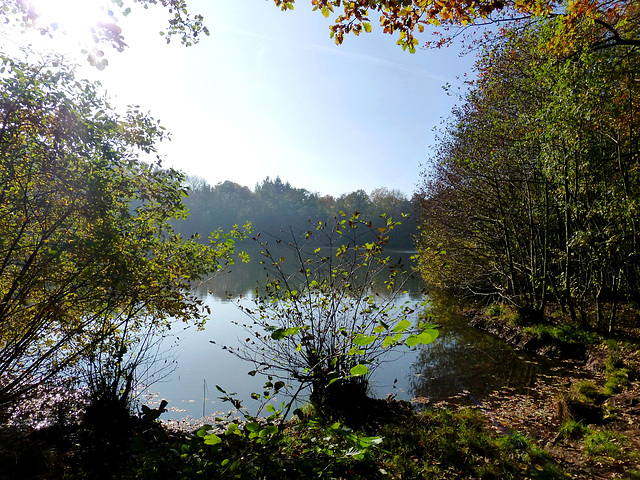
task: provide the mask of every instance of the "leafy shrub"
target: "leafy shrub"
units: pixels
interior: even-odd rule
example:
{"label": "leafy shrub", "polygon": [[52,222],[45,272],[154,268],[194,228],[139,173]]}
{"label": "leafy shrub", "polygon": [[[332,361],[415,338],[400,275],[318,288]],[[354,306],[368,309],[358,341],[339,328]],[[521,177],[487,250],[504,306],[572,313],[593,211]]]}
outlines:
{"label": "leafy shrub", "polygon": [[294,380],[303,388],[310,387],[312,403],[321,411],[332,414],[344,406],[358,408],[360,400],[365,397],[370,368],[380,364],[389,348],[405,345],[410,348],[433,341],[439,333],[430,325],[424,325],[419,329],[411,322],[418,305],[408,302],[401,306],[394,305],[395,296],[403,293],[404,285],[410,275],[400,262],[395,263],[382,252],[390,233],[399,224],[386,217],[386,227],[373,228],[372,222],[360,220],[357,211],[349,218],[342,213],[331,222],[310,222],[310,230],[297,234],[292,231],[282,237],[262,235],[276,241],[274,246],[257,236],[267,276],[266,284],[256,289],[252,307],[239,306],[252,322],[246,328],[249,336],[241,348],[227,350],[255,365],[252,375],[259,373],[287,382]]}

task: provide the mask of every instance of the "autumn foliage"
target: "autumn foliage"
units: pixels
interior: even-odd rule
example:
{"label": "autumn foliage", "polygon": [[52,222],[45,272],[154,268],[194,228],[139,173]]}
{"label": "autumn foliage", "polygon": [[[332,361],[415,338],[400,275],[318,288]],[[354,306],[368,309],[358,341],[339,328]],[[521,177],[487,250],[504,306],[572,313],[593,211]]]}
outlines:
{"label": "autumn foliage", "polygon": [[543,311],[549,301],[557,302],[573,319],[588,327],[614,331],[620,304],[636,301],[640,292],[638,207],[640,197],[638,141],[638,114],[637,47],[621,45],[616,48],[592,48],[567,57],[538,48],[553,39],[562,20],[556,18],[507,32],[483,52],[477,66],[478,78],[442,134],[428,169],[424,173],[420,250],[423,275],[432,283],[498,298],[517,307]]}
{"label": "autumn foliage", "polygon": [[[332,0],[310,0],[314,10],[320,11],[325,17],[336,15],[330,27],[331,35],[337,44],[341,44],[348,33],[356,34],[372,31],[372,24],[377,22],[385,34],[398,34],[398,44],[414,53],[420,42],[417,35],[439,26],[445,27],[436,31],[437,40],[424,42],[424,46],[441,46],[466,27],[493,24],[502,24],[524,19],[557,17],[561,19],[557,27],[557,34],[549,44],[554,47],[572,48],[588,42],[593,45],[602,46],[631,44],[638,45],[640,41],[637,35],[638,7],[634,2],[607,0],[575,0],[565,1],[543,0],[358,0],[354,1]],[[293,8],[295,0],[273,0],[284,10]]]}

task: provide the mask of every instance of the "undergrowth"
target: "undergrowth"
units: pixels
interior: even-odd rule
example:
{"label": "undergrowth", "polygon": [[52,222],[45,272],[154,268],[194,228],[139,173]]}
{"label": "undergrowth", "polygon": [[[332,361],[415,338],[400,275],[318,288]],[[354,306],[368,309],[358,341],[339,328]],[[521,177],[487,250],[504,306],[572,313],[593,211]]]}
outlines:
{"label": "undergrowth", "polygon": [[[551,461],[547,455],[524,438],[516,435],[500,438],[486,427],[486,421],[480,412],[469,409],[454,411],[436,409],[418,414],[403,414],[393,420],[379,425],[365,427],[356,431],[338,422],[322,421],[314,417],[290,422],[280,433],[272,432],[261,435],[263,427],[256,425],[239,425],[210,437],[210,430],[203,427],[178,448],[174,445],[158,445],[167,451],[180,450],[180,458],[174,455],[168,465],[164,457],[163,478],[280,478],[284,479],[315,478],[343,478],[364,479],[387,478],[425,478],[434,479],[457,478],[509,479],[526,478],[566,478],[560,468]],[[133,477],[157,475],[160,471],[148,471],[149,463],[138,461],[132,472],[138,471]],[[180,476],[177,471],[188,472],[189,476]],[[139,470],[142,465],[147,465],[147,472]]]}
{"label": "undergrowth", "polygon": [[44,478],[53,473],[59,479],[93,478],[151,479],[160,478],[169,480],[206,479],[295,479],[318,478],[381,479],[386,478],[445,479],[517,479],[534,478],[547,479],[566,478],[562,470],[543,452],[521,435],[499,436],[487,427],[485,417],[477,410],[465,409],[453,411],[438,408],[417,414],[405,408],[394,417],[380,423],[376,422],[355,430],[340,422],[320,419],[311,415],[279,425],[272,419],[266,422],[235,422],[206,425],[191,433],[169,431],[155,420],[141,423],[130,440],[119,445],[121,465],[105,462],[92,471],[82,459],[83,455],[94,455],[83,451],[89,446],[78,443],[85,437],[80,434],[65,444],[73,450],[53,449],[43,444],[22,446],[56,456],[49,465],[55,464],[55,473],[44,462],[33,475]]}

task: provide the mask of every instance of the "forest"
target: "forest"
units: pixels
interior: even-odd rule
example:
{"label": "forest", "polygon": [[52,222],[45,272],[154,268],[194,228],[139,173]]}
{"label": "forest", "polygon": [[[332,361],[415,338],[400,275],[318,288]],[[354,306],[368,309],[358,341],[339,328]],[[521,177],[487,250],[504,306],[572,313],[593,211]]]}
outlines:
{"label": "forest", "polygon": [[[166,165],[160,146],[171,137],[162,123],[137,104],[117,108],[98,82],[80,78],[80,67],[62,55],[20,44],[29,31],[51,39],[64,34],[59,23],[43,21],[35,1],[1,0],[0,17],[0,479],[164,478],[168,479],[377,478],[494,479],[640,478],[640,239],[639,66],[640,4],[613,0],[353,0],[311,0],[310,9],[329,19],[327,36],[339,46],[349,38],[379,29],[408,54],[420,55],[459,42],[477,54],[474,70],[459,90],[445,87],[459,102],[442,125],[412,197],[394,188],[358,189],[335,197],[292,186],[275,173],[250,188],[228,180],[215,185]],[[222,326],[207,329],[208,342],[247,362],[247,376],[261,378],[264,385],[249,395],[261,407],[250,412],[232,386],[215,385],[216,397],[231,409],[190,423],[164,422],[168,399],[148,403],[139,395],[151,370],[167,362],[158,353],[162,340],[187,328],[201,334],[212,314],[206,287],[240,262],[259,262],[265,277],[238,307],[247,316],[240,345],[220,340]],[[418,352],[442,371],[449,359],[437,357],[454,338],[446,327],[453,314],[532,355],[525,389],[502,385],[488,397],[476,398],[465,386],[447,401],[372,397],[372,374],[389,352]],[[91,26],[91,45],[78,51],[85,62],[99,73],[109,69],[109,58],[128,49],[128,15],[143,23],[150,8],[167,19],[162,37],[191,47],[210,33],[202,15],[193,13],[189,0],[109,0],[108,19]],[[412,252],[429,294],[418,303],[397,303],[414,271],[388,252]],[[293,10],[295,0],[274,0],[276,9]],[[245,241],[253,241],[260,247],[248,256]],[[228,368],[223,363],[206,365],[214,371]]]}
{"label": "forest", "polygon": [[350,215],[357,211],[363,218],[371,219],[378,227],[386,223],[386,216],[399,222],[385,248],[414,250],[414,238],[417,233],[417,213],[414,203],[402,192],[384,187],[376,188],[368,195],[363,189],[343,194],[336,198],[292,186],[278,177],[272,180],[268,177],[251,189],[228,180],[211,186],[203,179],[191,176],[185,180],[190,192],[183,202],[189,213],[187,217],[174,224],[176,231],[187,236],[197,233],[203,234],[221,228],[227,230],[250,221],[255,231],[276,235],[283,231],[305,232],[319,221],[326,222],[342,212]]}
{"label": "forest", "polygon": [[559,20],[555,19],[505,30],[498,41],[486,46],[476,66],[477,79],[443,130],[424,177],[421,193],[421,236],[419,241],[421,272],[429,283],[481,296],[493,296],[514,307],[540,314],[552,301],[585,329],[615,332],[621,305],[628,306],[634,319],[640,292],[638,217],[640,187],[638,143],[638,52],[636,46],[584,48],[568,56],[543,49],[557,34]]}

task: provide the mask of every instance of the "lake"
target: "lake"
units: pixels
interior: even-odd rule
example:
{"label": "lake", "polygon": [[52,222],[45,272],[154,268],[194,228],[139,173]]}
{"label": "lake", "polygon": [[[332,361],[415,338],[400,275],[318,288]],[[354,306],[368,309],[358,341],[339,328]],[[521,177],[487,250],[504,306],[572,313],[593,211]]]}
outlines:
{"label": "lake", "polygon": [[[166,420],[176,420],[188,417],[195,419],[234,409],[232,405],[219,399],[221,395],[216,385],[235,395],[252,414],[256,413],[260,403],[251,399],[251,392],[261,392],[265,377],[247,375],[255,367],[222,349],[220,345],[239,346],[247,335],[245,330],[233,322],[244,323],[249,320],[234,302],[227,300],[227,292],[236,298],[241,293],[248,302],[257,281],[264,278],[264,269],[256,262],[234,266],[233,272],[218,277],[208,285],[199,288],[199,294],[212,311],[210,317],[203,331],[174,325],[170,336],[165,339],[162,344],[164,374],[156,375],[161,379],[151,385],[142,400],[146,403],[167,398],[169,411],[161,417]],[[441,401],[469,404],[480,402],[494,391],[502,387],[526,389],[532,386],[538,374],[551,372],[557,364],[516,351],[498,339],[469,327],[467,318],[453,313],[453,308],[432,308],[433,322],[441,325],[439,338],[432,343],[410,350],[404,347],[389,353],[385,362],[374,371],[371,380],[371,395],[380,398],[391,394],[402,400],[417,399],[419,403],[435,403]],[[409,283],[407,291],[395,300],[399,305],[407,301],[418,303],[428,300],[422,293],[423,285],[416,279]]]}

